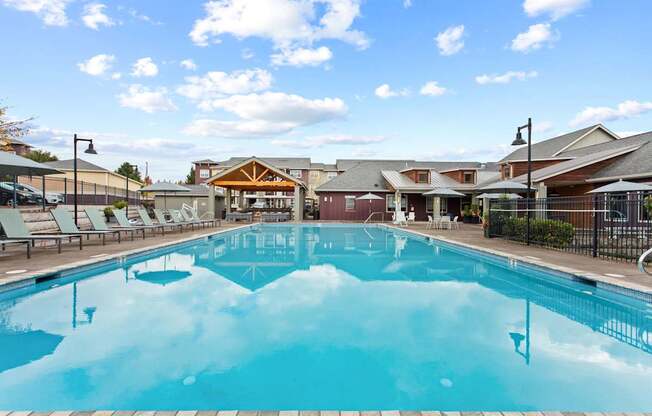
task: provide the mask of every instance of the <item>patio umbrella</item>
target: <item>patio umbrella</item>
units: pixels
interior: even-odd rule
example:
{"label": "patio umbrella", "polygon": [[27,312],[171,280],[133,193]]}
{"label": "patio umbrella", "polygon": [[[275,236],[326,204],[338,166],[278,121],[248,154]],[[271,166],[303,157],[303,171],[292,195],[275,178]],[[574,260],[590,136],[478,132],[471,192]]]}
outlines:
{"label": "patio umbrella", "polygon": [[491,192],[511,193],[512,192],[528,192],[528,187],[521,183],[510,181],[500,181],[485,186],[479,189],[479,190]]}
{"label": "patio umbrella", "polygon": [[523,198],[519,195],[514,193],[484,193],[477,196],[478,199],[485,199],[483,198],[492,199],[516,199]]}
{"label": "patio umbrella", "polygon": [[167,204],[166,197],[167,193],[189,192],[192,191],[188,188],[174,183],[168,182],[158,182],[139,189],[139,192],[143,193],[154,192],[159,192],[163,194],[164,200],[164,208],[167,208]]}
{"label": "patio umbrella", "polygon": [[465,196],[464,194],[448,188],[436,188],[436,189],[423,193],[423,195],[428,196],[453,197],[461,197]]}
{"label": "patio umbrella", "polygon": [[[16,187],[15,185],[17,176],[21,175],[28,176],[42,176],[50,174],[64,173],[48,166],[17,155],[12,153],[4,152],[0,152],[0,175],[10,175],[14,177],[14,187],[13,206],[16,207],[17,203]],[[43,197],[44,209],[45,207],[45,181],[43,178]]]}
{"label": "patio umbrella", "polygon": [[595,189],[586,193],[592,194],[599,193],[620,193],[633,192],[648,191],[652,191],[652,186],[642,183],[638,183],[621,180]]}
{"label": "patio umbrella", "polygon": [[356,198],[358,200],[368,200],[369,202],[369,214],[371,214],[371,208],[372,200],[382,200],[385,198],[376,195],[372,193],[368,193],[366,194]]}

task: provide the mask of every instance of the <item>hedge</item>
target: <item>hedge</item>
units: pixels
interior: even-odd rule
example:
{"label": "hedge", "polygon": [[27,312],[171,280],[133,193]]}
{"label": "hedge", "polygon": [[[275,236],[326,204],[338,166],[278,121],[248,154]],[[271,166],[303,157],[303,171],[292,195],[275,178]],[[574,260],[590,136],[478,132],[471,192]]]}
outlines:
{"label": "hedge", "polygon": [[[572,243],[575,232],[573,225],[564,221],[549,220],[530,218],[530,240],[535,243],[558,248],[564,248],[568,246]],[[510,217],[503,219],[502,233],[504,237],[520,241],[526,241],[526,236],[527,218]]]}

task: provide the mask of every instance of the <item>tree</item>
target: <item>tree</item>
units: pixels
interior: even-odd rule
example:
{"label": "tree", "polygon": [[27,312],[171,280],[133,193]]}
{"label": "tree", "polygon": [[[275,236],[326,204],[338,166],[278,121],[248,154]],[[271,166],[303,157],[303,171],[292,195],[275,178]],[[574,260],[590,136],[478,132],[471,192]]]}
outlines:
{"label": "tree", "polygon": [[189,173],[186,177],[185,184],[195,184],[195,169],[193,168],[191,168]]}
{"label": "tree", "polygon": [[17,138],[26,135],[29,131],[29,122],[32,118],[21,120],[16,120],[7,116],[8,107],[0,107],[0,139],[8,140]]}
{"label": "tree", "polygon": [[32,150],[23,156],[27,158],[40,163],[46,162],[55,161],[59,160],[57,156],[53,154],[48,151],[42,150]]}
{"label": "tree", "polygon": [[114,171],[119,174],[127,177],[138,182],[142,182],[141,175],[137,167],[132,166],[129,162],[124,162],[119,168]]}

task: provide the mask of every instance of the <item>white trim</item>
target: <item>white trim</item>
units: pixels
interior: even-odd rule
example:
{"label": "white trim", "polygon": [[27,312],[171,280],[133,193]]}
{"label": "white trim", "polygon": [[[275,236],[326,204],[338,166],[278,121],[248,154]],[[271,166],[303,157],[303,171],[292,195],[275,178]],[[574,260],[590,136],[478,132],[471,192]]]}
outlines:
{"label": "white trim", "polygon": [[572,142],[552,155],[556,156],[563,152],[577,143],[598,129],[601,129],[614,138],[614,140],[620,140],[619,136],[609,130],[601,124],[599,124]]}

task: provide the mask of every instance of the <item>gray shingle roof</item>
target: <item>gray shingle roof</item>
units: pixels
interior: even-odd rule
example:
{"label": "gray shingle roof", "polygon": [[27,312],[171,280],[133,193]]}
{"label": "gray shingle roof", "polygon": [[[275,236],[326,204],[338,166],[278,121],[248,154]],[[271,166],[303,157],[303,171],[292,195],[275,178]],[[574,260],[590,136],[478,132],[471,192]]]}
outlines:
{"label": "gray shingle roof", "polygon": [[[73,170],[74,166],[74,159],[69,159],[67,160],[60,160],[56,161],[46,162],[44,164],[59,170]],[[92,163],[78,158],[77,161],[77,170],[87,170],[108,172],[109,170],[100,166],[96,165]]]}
{"label": "gray shingle roof", "polygon": [[416,183],[406,176],[399,172],[394,170],[384,170],[380,173],[386,181],[391,185],[393,189],[397,189],[403,191],[425,191],[430,190],[434,187],[429,183]]}
{"label": "gray shingle roof", "polygon": [[648,176],[652,177],[652,131],[620,140],[632,141],[637,140],[644,143],[639,149],[624,156],[617,160],[613,163],[593,175],[591,179],[600,179],[616,177],[621,178],[633,177],[632,175]]}
{"label": "gray shingle roof", "polygon": [[[552,158],[558,152],[599,125],[594,125],[571,132],[563,135],[548,139],[532,144],[532,159],[541,159]],[[511,160],[527,160],[527,145],[514,151],[502,159],[500,162],[503,162]]]}
{"label": "gray shingle roof", "polygon": [[366,161],[362,162],[358,161],[353,167],[348,168],[345,172],[328,181],[316,188],[316,192],[331,191],[359,191],[363,192],[388,191],[386,182],[381,173],[382,170],[401,170],[404,166],[406,161]]}

